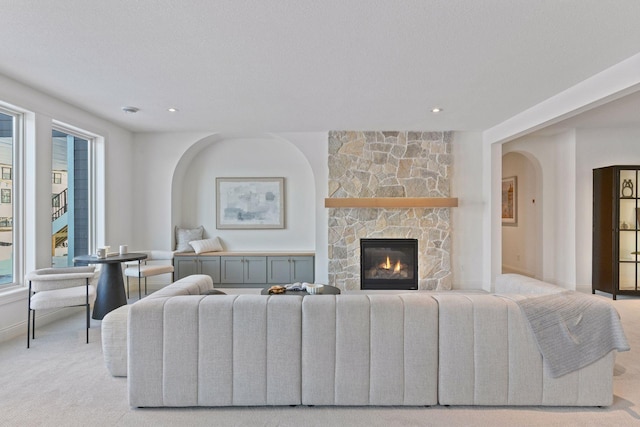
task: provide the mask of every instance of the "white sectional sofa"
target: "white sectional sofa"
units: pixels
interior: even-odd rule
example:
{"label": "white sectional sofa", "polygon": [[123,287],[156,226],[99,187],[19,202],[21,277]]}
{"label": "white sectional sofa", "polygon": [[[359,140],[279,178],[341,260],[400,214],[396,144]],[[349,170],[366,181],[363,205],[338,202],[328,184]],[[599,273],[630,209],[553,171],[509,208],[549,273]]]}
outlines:
{"label": "white sectional sofa", "polygon": [[612,404],[612,384],[615,350],[609,351],[596,361],[557,378],[551,375],[518,300],[564,292],[563,288],[515,275],[506,275],[496,280],[496,290],[505,295],[419,292],[396,295],[322,295],[318,296],[198,295],[213,288],[208,276],[189,276],[135,303],[112,312],[103,319],[103,349],[107,366],[113,375],[128,375],[129,403],[135,407],[180,406],[325,405],[525,405],[604,406]]}
{"label": "white sectional sofa", "polygon": [[[101,332],[103,352],[103,357],[107,368],[112,376],[127,377],[128,353],[127,349],[128,333],[128,319],[130,308],[135,304],[122,306],[117,309],[110,312],[103,318],[101,326]],[[207,275],[191,275],[175,282],[145,297],[144,300],[181,295],[200,295],[213,290],[213,283],[211,277]]]}

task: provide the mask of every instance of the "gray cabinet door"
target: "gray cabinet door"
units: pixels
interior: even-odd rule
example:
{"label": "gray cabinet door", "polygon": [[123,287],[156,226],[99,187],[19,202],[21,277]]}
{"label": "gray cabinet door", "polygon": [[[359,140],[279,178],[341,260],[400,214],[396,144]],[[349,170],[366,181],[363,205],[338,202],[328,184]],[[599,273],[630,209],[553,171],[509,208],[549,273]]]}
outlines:
{"label": "gray cabinet door", "polygon": [[286,284],[298,282],[305,282],[314,283],[314,256],[296,256],[290,257],[284,256],[270,257],[267,258],[267,283],[274,284]]}
{"label": "gray cabinet door", "polygon": [[220,283],[224,283],[237,284],[244,283],[244,257],[228,256],[220,257]]}
{"label": "gray cabinet door", "polygon": [[267,283],[267,262],[266,257],[262,256],[257,256],[255,257],[244,257],[244,283],[257,284],[263,284]]}
{"label": "gray cabinet door", "polygon": [[174,265],[175,273],[174,271],[175,280],[178,280],[190,275],[194,274],[198,274],[198,261],[197,257],[181,257],[174,257]]}
{"label": "gray cabinet door", "polygon": [[291,257],[279,257],[267,257],[267,283],[272,284],[287,284],[291,283]]}
{"label": "gray cabinet door", "polygon": [[211,277],[214,284],[219,284],[221,275],[220,268],[220,257],[216,256],[205,256],[199,258],[200,268],[200,273],[208,275]]}
{"label": "gray cabinet door", "polygon": [[284,284],[296,282],[314,282],[314,256],[308,256],[293,257],[287,256],[229,256],[209,256],[199,257],[199,273],[211,275],[214,283],[229,285],[251,285]]}
{"label": "gray cabinet door", "polygon": [[314,257],[310,256],[302,256],[298,257],[291,257],[290,261],[291,282],[303,282],[314,283],[315,278],[314,275]]}

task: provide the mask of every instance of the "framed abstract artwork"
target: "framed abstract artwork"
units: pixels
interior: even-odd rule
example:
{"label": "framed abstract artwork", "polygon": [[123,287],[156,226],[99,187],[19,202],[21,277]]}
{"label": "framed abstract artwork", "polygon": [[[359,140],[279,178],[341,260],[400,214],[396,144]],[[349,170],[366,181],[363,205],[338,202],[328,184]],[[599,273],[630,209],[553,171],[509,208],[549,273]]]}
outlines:
{"label": "framed abstract artwork", "polygon": [[252,178],[248,177],[228,178],[218,177],[216,181],[216,229],[281,229],[285,227],[284,202],[284,177],[262,178]]}

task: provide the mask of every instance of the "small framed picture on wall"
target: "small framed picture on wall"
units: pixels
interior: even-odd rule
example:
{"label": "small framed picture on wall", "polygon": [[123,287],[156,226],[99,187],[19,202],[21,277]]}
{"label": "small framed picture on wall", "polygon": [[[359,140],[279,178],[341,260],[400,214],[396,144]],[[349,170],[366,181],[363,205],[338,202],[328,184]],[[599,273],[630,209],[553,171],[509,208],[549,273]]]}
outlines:
{"label": "small framed picture on wall", "polygon": [[517,176],[502,178],[502,224],[512,226],[517,225]]}

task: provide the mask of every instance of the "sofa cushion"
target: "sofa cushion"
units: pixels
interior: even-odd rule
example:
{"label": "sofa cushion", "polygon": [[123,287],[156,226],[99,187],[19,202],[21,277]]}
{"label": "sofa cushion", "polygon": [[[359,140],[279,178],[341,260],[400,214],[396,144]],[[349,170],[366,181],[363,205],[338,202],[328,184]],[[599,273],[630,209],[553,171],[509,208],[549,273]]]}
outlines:
{"label": "sofa cushion", "polygon": [[217,297],[201,296],[180,296],[142,300],[131,306],[129,322],[129,403],[133,406],[219,406],[242,405],[299,405],[301,386],[301,295],[280,298],[258,295],[222,295]]}
{"label": "sofa cushion", "polygon": [[213,238],[198,240],[193,240],[188,243],[195,251],[197,255],[204,252],[218,252],[223,250],[222,246],[218,237]]}
{"label": "sofa cushion", "polygon": [[127,376],[127,359],[128,317],[130,308],[141,301],[149,300],[177,295],[199,295],[213,290],[213,283],[211,277],[207,275],[191,275],[177,281],[153,293],[132,305],[126,305],[118,308],[108,313],[101,322],[103,355],[106,367],[112,376]]}
{"label": "sofa cushion", "polygon": [[433,297],[438,301],[439,325],[439,365],[438,400],[441,405],[534,405],[557,406],[609,406],[613,399],[612,379],[614,352],[610,352],[604,357],[588,366],[558,378],[552,378],[538,347],[530,327],[522,311],[515,301],[490,295],[453,295],[440,294]]}
{"label": "sofa cushion", "polygon": [[438,337],[437,304],[429,294],[407,294],[402,295],[325,295],[318,297],[305,297],[303,301],[302,402],[309,405],[437,405]]}
{"label": "sofa cushion", "polygon": [[202,225],[198,227],[189,229],[190,228],[186,228],[176,227],[175,232],[176,244],[176,248],[175,252],[183,253],[184,252],[192,252],[194,251],[193,247],[189,244],[190,241],[199,240],[203,238],[204,229]]}
{"label": "sofa cushion", "polygon": [[179,295],[201,295],[204,293],[213,289],[213,282],[210,276],[200,274],[198,275],[193,275],[187,276],[147,296],[146,298],[150,298],[165,297]]}
{"label": "sofa cushion", "polygon": [[127,377],[127,325],[129,310],[132,305],[124,305],[106,314],[101,323],[101,334],[103,354],[105,365],[112,376],[117,377]]}

